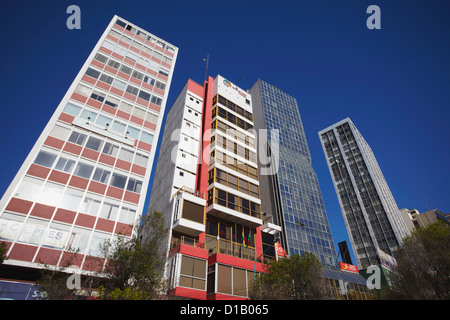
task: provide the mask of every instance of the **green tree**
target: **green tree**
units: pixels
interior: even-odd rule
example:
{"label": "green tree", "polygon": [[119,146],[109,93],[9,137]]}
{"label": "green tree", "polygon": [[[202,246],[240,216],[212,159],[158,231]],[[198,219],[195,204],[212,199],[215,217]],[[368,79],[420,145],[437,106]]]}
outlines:
{"label": "green tree", "polygon": [[268,266],[268,272],[260,275],[255,284],[254,298],[258,299],[281,300],[308,300],[327,299],[331,298],[330,294],[323,275],[323,268],[320,262],[314,254],[307,252],[301,256],[295,255],[288,258],[284,258],[277,261]]}
{"label": "green tree", "polygon": [[101,248],[107,261],[104,271],[108,276],[108,281],[105,282],[102,288],[102,298],[107,299],[134,300],[143,300],[156,299],[166,294],[166,288],[163,275],[165,263],[165,247],[168,231],[164,224],[164,218],[160,212],[149,212],[142,227],[143,230],[152,230],[146,236],[143,241],[141,237],[137,234],[130,238],[120,237],[114,242],[107,243]]}
{"label": "green tree", "polygon": [[376,296],[379,299],[410,299],[431,300],[450,299],[450,224],[439,221],[424,228],[420,228],[416,230],[408,237],[404,239],[401,247],[395,254],[397,263],[389,277],[390,285],[382,289]]}
{"label": "green tree", "polygon": [[38,281],[43,296],[57,300],[63,299],[90,298],[94,297],[111,300],[140,300],[157,299],[166,294],[165,282],[163,276],[165,261],[165,253],[164,247],[167,237],[167,230],[164,224],[164,218],[160,212],[149,212],[146,217],[141,228],[151,230],[144,242],[136,231],[130,238],[120,235],[100,246],[99,266],[106,262],[101,271],[88,275],[79,275],[79,288],[72,286],[70,277],[75,277],[69,268],[72,263],[70,259],[64,265],[57,268],[47,267],[42,271],[41,277]]}
{"label": "green tree", "polygon": [[7,250],[7,246],[5,242],[0,242],[0,264],[2,264],[7,258],[7,257],[6,253],[8,249]]}

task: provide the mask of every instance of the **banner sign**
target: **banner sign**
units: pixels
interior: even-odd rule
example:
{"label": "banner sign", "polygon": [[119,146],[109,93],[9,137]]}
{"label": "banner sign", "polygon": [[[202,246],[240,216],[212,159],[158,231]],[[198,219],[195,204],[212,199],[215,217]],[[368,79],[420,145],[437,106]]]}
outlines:
{"label": "banner sign", "polygon": [[287,255],[285,251],[279,242],[278,241],[275,243],[275,247],[277,256],[286,257],[287,257]]}
{"label": "banner sign", "polygon": [[349,271],[352,272],[359,273],[359,271],[357,267],[357,266],[341,262],[340,263],[339,261],[341,270]]}

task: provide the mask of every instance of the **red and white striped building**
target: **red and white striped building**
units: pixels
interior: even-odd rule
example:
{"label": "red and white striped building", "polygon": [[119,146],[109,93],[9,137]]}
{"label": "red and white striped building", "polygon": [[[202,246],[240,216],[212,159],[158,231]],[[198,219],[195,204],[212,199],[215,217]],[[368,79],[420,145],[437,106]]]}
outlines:
{"label": "red and white striped building", "polygon": [[74,266],[85,271],[96,271],[101,269],[103,262],[98,253],[99,244],[118,235],[129,236],[134,232],[134,223],[140,219],[147,191],[161,125],[178,50],[176,47],[118,16],[114,16],[79,72],[0,201],[0,238],[7,243],[7,257],[3,267],[16,268],[25,271],[40,269],[45,265],[61,266],[69,261]]}

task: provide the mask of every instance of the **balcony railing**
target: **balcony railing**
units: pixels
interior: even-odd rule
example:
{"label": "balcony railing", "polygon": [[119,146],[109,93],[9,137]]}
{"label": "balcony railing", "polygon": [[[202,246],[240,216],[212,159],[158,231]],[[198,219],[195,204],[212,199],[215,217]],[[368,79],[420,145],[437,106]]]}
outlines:
{"label": "balcony railing", "polygon": [[182,235],[178,237],[172,237],[170,245],[170,249],[172,249],[177,246],[181,244],[183,244],[191,246],[196,247],[200,246],[200,243],[194,238]]}
{"label": "balcony railing", "polygon": [[172,195],[172,199],[174,198],[181,193],[185,192],[195,196],[202,199],[205,199],[205,195],[204,193],[200,193],[198,190],[194,190],[191,188],[184,186],[180,188]]}
{"label": "balcony railing", "polygon": [[208,249],[213,249],[213,252],[218,253],[224,254],[243,259],[254,261],[256,256],[255,248],[231,241],[223,239],[217,239],[215,236],[205,235],[205,249],[210,250]]}

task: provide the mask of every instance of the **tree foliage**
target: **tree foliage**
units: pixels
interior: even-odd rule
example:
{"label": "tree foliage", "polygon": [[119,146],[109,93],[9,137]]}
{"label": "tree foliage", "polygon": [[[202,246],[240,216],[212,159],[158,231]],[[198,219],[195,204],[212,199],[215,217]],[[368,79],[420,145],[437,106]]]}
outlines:
{"label": "tree foliage", "polygon": [[143,242],[137,235],[131,238],[118,238],[114,243],[108,243],[103,246],[102,250],[107,261],[104,272],[108,274],[109,280],[104,286],[104,293],[103,297],[109,299],[157,299],[165,290],[165,286],[163,276],[165,261],[165,254],[164,245],[167,234],[167,230],[164,225],[164,219],[161,213],[157,212],[153,212],[148,214],[145,222],[143,228],[152,230]]}
{"label": "tree foliage", "polygon": [[439,221],[424,228],[417,229],[408,237],[404,239],[402,247],[396,252],[395,257],[398,262],[389,278],[390,282],[390,286],[382,289],[377,298],[386,299],[410,299],[431,300],[450,299],[450,225],[441,221]]}
{"label": "tree foliage", "polygon": [[164,246],[168,232],[164,225],[164,218],[160,212],[149,212],[141,228],[148,227],[151,231],[143,242],[137,232],[130,237],[121,236],[115,237],[113,241],[106,242],[100,246],[100,257],[96,261],[104,263],[103,270],[86,275],[80,275],[80,285],[81,289],[68,286],[68,279],[73,275],[68,267],[72,264],[69,260],[62,266],[55,268],[48,267],[44,269],[38,282],[41,292],[46,292],[49,299],[74,299],[81,296],[88,299],[93,297],[110,300],[142,300],[157,299],[166,294],[164,277],[165,253]]}
{"label": "tree foliage", "polygon": [[329,291],[323,276],[323,268],[320,262],[314,254],[307,252],[301,256],[296,255],[278,260],[269,266],[268,273],[261,274],[255,285],[254,297],[258,299],[279,300],[309,300],[326,299],[330,298]]}
{"label": "tree foliage", "polygon": [[5,242],[0,242],[0,264],[1,264],[7,259],[7,255],[6,255],[8,248],[7,250],[7,246]]}

